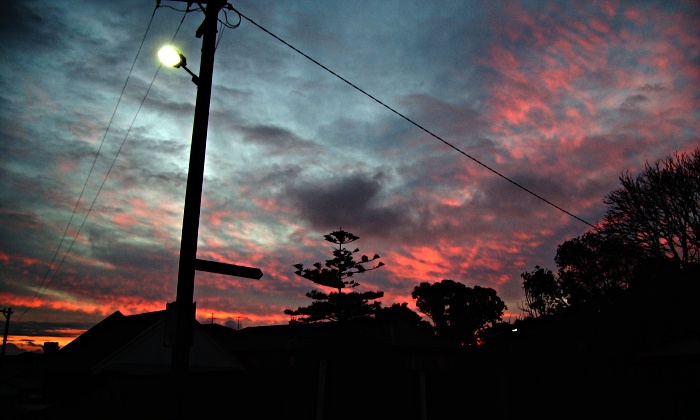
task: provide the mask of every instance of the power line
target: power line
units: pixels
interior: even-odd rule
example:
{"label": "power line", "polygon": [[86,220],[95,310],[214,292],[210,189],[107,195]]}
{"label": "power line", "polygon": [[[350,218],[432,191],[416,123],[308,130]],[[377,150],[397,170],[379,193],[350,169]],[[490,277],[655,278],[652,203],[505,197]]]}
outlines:
{"label": "power line", "polygon": [[522,185],[483,163],[427,129],[410,118],[404,115],[338,74],[298,49],[271,32],[237,10],[229,5],[230,9],[237,13],[241,17],[245,19],[263,31],[320,67],[371,99],[426,133],[493,173],[558,210],[591,227],[597,229],[594,225],[555,204]]}
{"label": "power line", "polygon": [[[119,97],[107,126],[99,147],[95,155],[92,165],[86,178],[80,194],[76,202],[69,220],[50,263],[40,285],[36,291],[32,301],[36,300],[41,293],[42,288],[46,281],[68,232],[77,211],[79,204],[82,199],[88,184],[89,179],[92,174],[101,151],[103,147],[108,133],[112,125],[118,108],[124,95],[125,90],[136,63],[137,59],[144,44],[146,37],[154,18],[158,5],[156,5],[148,24],[138,50],[130,68],[129,73],[122,87]],[[45,291],[55,277],[72,246],[78,234],[76,234],[69,248],[46,285]],[[21,319],[29,309],[28,305],[19,317]]]}
{"label": "power line", "polygon": [[[133,61],[117,102],[94,159],[78,199],[75,205],[68,223],[43,279],[36,291],[32,301],[36,300],[40,296],[46,291],[58,273],[86,222],[88,217],[93,209],[97,199],[105,184],[125,143],[127,138],[160,70],[161,66],[159,66],[152,80],[149,85],[114,158],[97,191],[80,226],[73,238],[69,246],[45,287],[44,284],[46,281],[60,249],[67,235],[67,232],[75,216],[78,206],[84,195],[89,179],[92,174],[108,133],[112,125],[118,108],[124,95],[125,90],[143,46],[158,8],[163,6],[157,4],[153,12]],[[182,19],[172,39],[171,43],[173,42],[183,23],[187,13],[193,11],[188,9],[184,11]],[[29,306],[27,306],[19,317],[20,319],[28,312]]]}

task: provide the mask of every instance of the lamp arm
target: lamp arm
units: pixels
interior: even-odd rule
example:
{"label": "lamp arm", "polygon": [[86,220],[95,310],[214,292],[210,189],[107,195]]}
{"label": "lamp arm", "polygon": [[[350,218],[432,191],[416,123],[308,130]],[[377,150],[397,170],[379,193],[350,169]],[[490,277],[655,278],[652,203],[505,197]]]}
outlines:
{"label": "lamp arm", "polygon": [[183,64],[183,65],[180,66],[192,76],[192,81],[195,85],[199,86],[199,77],[196,75]]}

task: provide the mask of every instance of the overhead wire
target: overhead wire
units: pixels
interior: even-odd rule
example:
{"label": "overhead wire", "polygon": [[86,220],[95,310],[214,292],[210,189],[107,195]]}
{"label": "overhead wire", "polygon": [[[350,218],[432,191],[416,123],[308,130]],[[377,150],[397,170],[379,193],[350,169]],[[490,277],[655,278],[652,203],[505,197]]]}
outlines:
{"label": "overhead wire", "polygon": [[[63,265],[94,206],[98,197],[104,186],[129,135],[137,117],[140,112],[162,66],[161,64],[156,71],[127,130],[117,151],[87,211],[85,216],[65,253],[47,283],[46,281],[74,218],[79,204],[83,197],[90,177],[92,174],[108,133],[112,125],[118,108],[124,95],[125,90],[143,46],[158,8],[163,6],[158,3],[155,8],[152,14],[132,64],[109,122],[97,151],[90,170],[87,176],[81,192],[72,212],[69,221],[42,281],[36,291],[32,301],[34,301],[45,293]],[[188,5],[187,10],[180,10],[170,7],[172,9],[177,11],[184,12],[181,20],[170,43],[174,42],[187,14],[196,10],[190,10]],[[31,306],[27,305],[23,312],[19,315],[18,320],[22,318]]]}
{"label": "overhead wire", "polygon": [[[89,179],[92,174],[108,133],[114,120],[118,108],[124,95],[125,90],[143,46],[158,7],[166,7],[183,13],[183,17],[170,43],[174,41],[183,23],[187,13],[200,10],[191,10],[189,2],[186,10],[182,10],[162,5],[158,1],[146,29],[112,115],[78,199],[72,212],[70,219],[41,283],[37,289],[33,300],[35,300],[47,290],[65,261],[90,214],[122,149],[140,111],[162,66],[160,64],[150,83],[113,160],[88,210],[69,247],[47,283],[46,281],[55,261],[86,190]],[[233,7],[228,3],[228,9],[235,12],[240,20],[235,24],[231,24],[225,11],[225,21],[219,20],[220,26],[219,35],[216,43],[217,47],[225,28],[237,28],[244,19],[345,83],[429,135],[498,176],[549,205],[596,230],[597,227],[578,216],[564,209],[478,160],[385,103],[367,92],[265,28]],[[19,317],[20,320],[28,310],[28,305]]]}
{"label": "overhead wire", "polygon": [[224,20],[218,19],[219,26],[218,33],[215,46],[215,49],[217,49],[220,41],[222,39],[225,28],[234,29],[241,25],[242,20],[239,14],[239,21],[235,24],[231,24],[228,20],[228,16],[224,8]]}
{"label": "overhead wire", "polygon": [[547,204],[581,222],[595,229],[599,229],[595,225],[568,211],[550,201],[519,183],[509,178],[498,171],[490,167],[429,130],[367,92],[295,47],[271,32],[236,9],[229,5],[229,9],[237,13],[239,17],[246,20],[266,33],[312,62],[342,81],[408,122],[449,147],[491,172]]}

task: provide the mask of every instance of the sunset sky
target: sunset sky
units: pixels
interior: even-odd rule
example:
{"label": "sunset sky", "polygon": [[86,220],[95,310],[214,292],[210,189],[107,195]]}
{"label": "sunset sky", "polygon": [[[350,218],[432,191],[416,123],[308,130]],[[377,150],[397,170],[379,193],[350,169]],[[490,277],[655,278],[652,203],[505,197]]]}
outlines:
{"label": "sunset sky", "polygon": [[[260,268],[264,274],[260,281],[198,272],[195,287],[198,320],[242,327],[288,323],[283,311],[312,303],[304,294],[317,286],[295,275],[293,264],[329,260],[331,247],[322,236],[341,227],[361,238],[355,243],[362,253],[379,254],[386,266],[357,278],[360,291],[383,290],[382,306],[405,302],[415,309],[410,293],[420,283],[451,279],[468,285],[494,288],[507,305],[506,322],[522,317],[522,273],[540,265],[554,270],[557,245],[585,233],[605,215],[604,196],[619,187],[619,176],[677,152],[690,152],[700,146],[700,3],[696,1],[247,1],[230,2],[243,16],[239,27],[220,30],[216,57],[197,257]],[[145,1],[29,1],[0,2],[0,308],[12,308],[8,353],[39,350],[46,340],[65,344],[118,309],[126,315],[165,309],[175,299],[184,197],[197,88],[183,69],[159,67],[157,49],[171,42],[188,58],[188,68],[198,74],[201,40],[194,35],[204,16],[201,12],[183,13],[187,3]],[[329,69],[334,75],[253,24],[251,20]],[[230,10],[219,17],[235,26],[240,16]]]}

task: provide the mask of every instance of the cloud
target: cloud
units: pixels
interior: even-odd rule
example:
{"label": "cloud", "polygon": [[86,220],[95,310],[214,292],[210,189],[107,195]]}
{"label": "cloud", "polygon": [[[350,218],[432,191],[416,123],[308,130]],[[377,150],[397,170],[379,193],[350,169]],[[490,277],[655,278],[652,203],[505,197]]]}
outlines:
{"label": "cloud", "polygon": [[307,180],[301,185],[291,185],[283,192],[296,206],[299,216],[313,227],[317,229],[333,229],[345,226],[348,231],[360,230],[365,231],[389,231],[405,222],[407,217],[401,210],[383,204],[381,196],[384,175],[380,173],[375,174],[355,173],[328,180],[322,179],[313,179]]}

